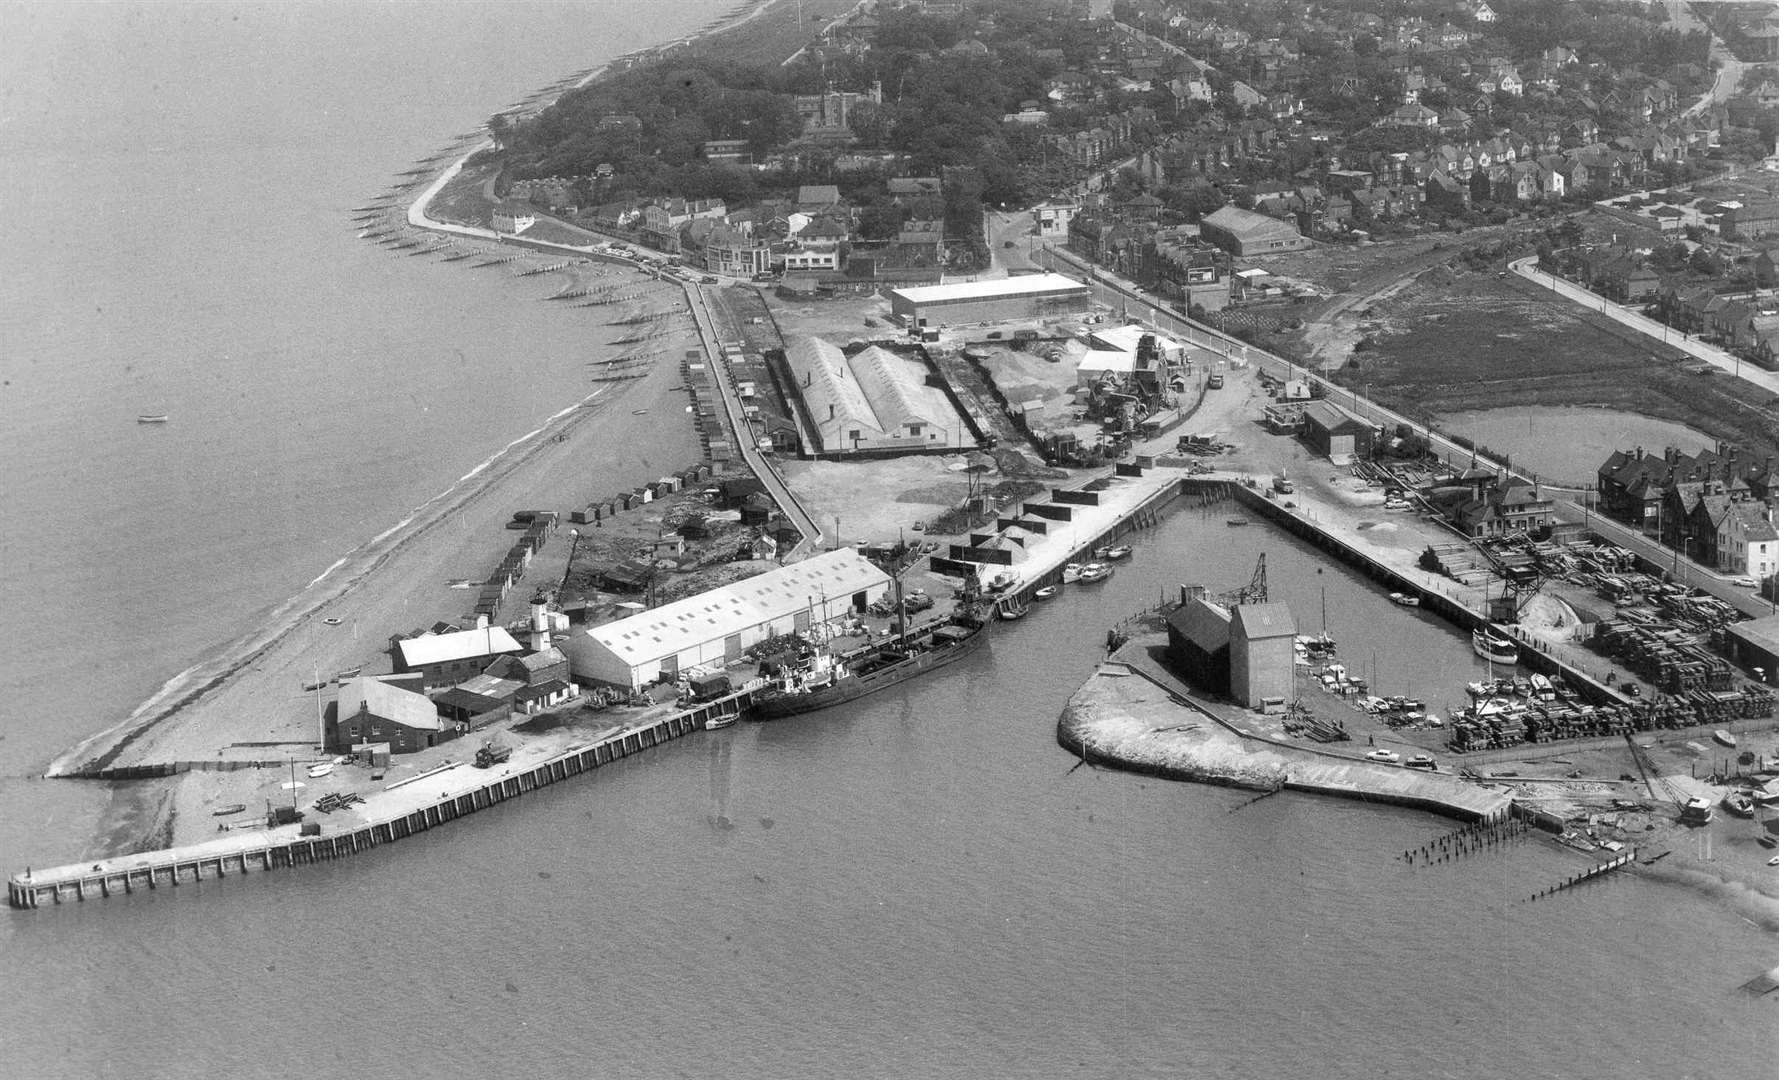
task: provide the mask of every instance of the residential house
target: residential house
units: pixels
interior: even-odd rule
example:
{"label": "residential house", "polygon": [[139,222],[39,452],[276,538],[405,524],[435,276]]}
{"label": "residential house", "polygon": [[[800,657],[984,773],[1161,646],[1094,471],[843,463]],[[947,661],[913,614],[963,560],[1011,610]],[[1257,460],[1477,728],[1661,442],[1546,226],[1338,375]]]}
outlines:
{"label": "residential house", "polygon": [[1724,516],[1717,541],[1717,568],[1724,572],[1742,575],[1762,581],[1779,571],[1779,530],[1774,527],[1772,506],[1748,500],[1732,503]]}
{"label": "residential house", "polygon": [[1437,128],[1440,124],[1440,117],[1438,113],[1424,105],[1416,103],[1401,106],[1391,112],[1385,122],[1389,126],[1412,128]]}
{"label": "residential house", "polygon": [[771,268],[771,250],[769,244],[727,224],[721,224],[709,231],[702,239],[703,266],[712,273],[744,277],[767,273]]}

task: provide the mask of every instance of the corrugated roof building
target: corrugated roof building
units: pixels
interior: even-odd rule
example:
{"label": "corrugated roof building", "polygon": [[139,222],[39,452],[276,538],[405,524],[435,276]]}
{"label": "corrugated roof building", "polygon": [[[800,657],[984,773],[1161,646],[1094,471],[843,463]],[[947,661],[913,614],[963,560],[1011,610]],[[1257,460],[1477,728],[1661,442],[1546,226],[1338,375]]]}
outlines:
{"label": "corrugated roof building", "polygon": [[955,447],[961,424],[944,392],[926,385],[921,364],[874,346],[848,357],[839,347],[815,337],[795,339],[786,351],[786,362],[819,444],[811,450],[818,455]]}
{"label": "corrugated roof building", "polygon": [[850,548],[826,553],[626,618],[571,634],[561,644],[576,679],[636,689],[702,665],[722,665],[740,659],[745,650],[772,637],[792,633],[863,610],[889,593],[891,578]]}
{"label": "corrugated roof building", "polygon": [[498,656],[523,652],[523,647],[502,627],[482,627],[442,634],[429,634],[400,641],[397,645],[397,661],[400,671],[421,673],[426,689],[444,685],[452,685],[478,674]]}
{"label": "corrugated roof building", "polygon": [[1200,220],[1201,237],[1239,256],[1248,256],[1301,249],[1311,246],[1311,241],[1302,235],[1294,224],[1233,206],[1225,206]]}

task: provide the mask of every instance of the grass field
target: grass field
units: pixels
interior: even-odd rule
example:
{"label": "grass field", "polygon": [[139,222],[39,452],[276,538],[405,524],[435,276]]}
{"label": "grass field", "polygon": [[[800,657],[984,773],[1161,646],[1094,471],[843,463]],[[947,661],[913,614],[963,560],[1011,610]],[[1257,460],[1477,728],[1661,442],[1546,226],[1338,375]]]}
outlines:
{"label": "grass field", "polygon": [[1674,350],[1584,310],[1516,278],[1441,268],[1362,314],[1363,347],[1336,377],[1411,416],[1435,422],[1446,414],[1523,406],[1594,406],[1674,422],[1748,449],[1756,457],[1779,452],[1779,400],[1761,389],[1714,372]]}

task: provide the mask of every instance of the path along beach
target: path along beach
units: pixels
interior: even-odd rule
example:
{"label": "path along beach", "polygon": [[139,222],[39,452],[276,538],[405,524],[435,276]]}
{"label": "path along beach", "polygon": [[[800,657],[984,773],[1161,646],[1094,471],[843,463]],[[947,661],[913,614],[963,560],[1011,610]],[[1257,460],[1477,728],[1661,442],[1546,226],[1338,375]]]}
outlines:
{"label": "path along beach", "polygon": [[[462,617],[474,603],[475,591],[448,588],[452,579],[480,580],[498,560],[513,536],[503,528],[516,509],[555,508],[658,478],[701,458],[697,437],[684,417],[685,400],[672,347],[641,380],[605,384],[508,447],[471,474],[350,555],[240,638],[181,674],[128,719],[58,757],[47,772],[51,776],[146,761],[263,760],[313,756],[320,728],[304,686],[365,664],[373,672],[392,635]],[[151,820],[189,800],[166,797],[168,789],[195,788],[203,773],[129,786],[109,816],[95,854],[108,854],[149,837],[166,838],[166,822]],[[694,340],[689,331],[666,340],[674,348]]]}

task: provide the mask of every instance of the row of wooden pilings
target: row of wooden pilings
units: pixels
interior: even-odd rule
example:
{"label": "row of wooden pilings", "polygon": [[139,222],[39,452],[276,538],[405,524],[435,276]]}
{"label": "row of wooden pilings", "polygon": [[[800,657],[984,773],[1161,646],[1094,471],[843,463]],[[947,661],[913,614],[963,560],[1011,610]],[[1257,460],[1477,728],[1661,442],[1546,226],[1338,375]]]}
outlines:
{"label": "row of wooden pilings", "polygon": [[1524,837],[1532,827],[1523,819],[1515,817],[1506,820],[1476,822],[1456,831],[1438,837],[1419,848],[1404,851],[1403,859],[1412,865],[1430,865],[1452,861],[1465,856],[1507,845],[1510,841]]}
{"label": "row of wooden pilings", "polygon": [[1635,848],[1630,848],[1608,861],[1597,865],[1556,885],[1531,896],[1526,902],[1532,902],[1578,886],[1632,863],[1636,858]]}
{"label": "row of wooden pilings", "polygon": [[8,880],[8,903],[15,909],[28,909],[212,880],[256,870],[265,871],[342,858],[413,835],[702,729],[707,718],[746,707],[745,693],[706,704],[588,746],[573,748],[517,773],[494,777],[480,786],[401,815],[369,823],[338,833],[287,840],[223,852],[212,851],[214,844],[124,857],[135,865],[106,870],[102,861],[89,872],[76,867],[34,876],[29,870]]}

